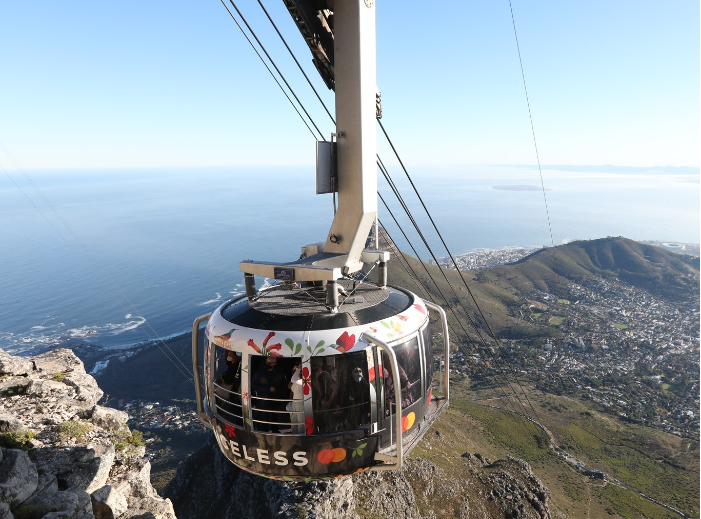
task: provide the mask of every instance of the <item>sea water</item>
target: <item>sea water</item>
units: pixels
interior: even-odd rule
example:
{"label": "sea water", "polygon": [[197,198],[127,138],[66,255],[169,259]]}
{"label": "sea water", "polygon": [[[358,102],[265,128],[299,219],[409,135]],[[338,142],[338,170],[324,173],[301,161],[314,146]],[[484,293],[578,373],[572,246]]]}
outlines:
{"label": "sea water", "polygon": [[[290,261],[299,257],[301,245],[324,241],[334,212],[332,195],[315,195],[313,168],[269,168],[94,171],[7,171],[0,184],[0,348],[12,353],[33,354],[48,348],[83,341],[115,348],[188,332],[195,317],[212,311],[219,303],[243,292],[243,279],[238,267],[241,260]],[[469,167],[414,168],[411,173],[415,185],[452,254],[487,248],[550,246],[571,240],[618,236],[695,243],[699,242],[699,169],[552,168],[475,166]],[[400,167],[390,171],[435,255],[447,254]],[[378,188],[422,259],[431,259],[382,177]],[[409,247],[387,209],[380,203],[379,218],[398,245],[409,252]]]}

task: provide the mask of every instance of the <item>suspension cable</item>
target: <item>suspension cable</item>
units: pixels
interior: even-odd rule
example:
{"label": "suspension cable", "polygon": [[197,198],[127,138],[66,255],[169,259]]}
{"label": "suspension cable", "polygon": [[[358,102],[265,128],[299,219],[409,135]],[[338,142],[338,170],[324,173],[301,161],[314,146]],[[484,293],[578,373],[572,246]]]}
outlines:
{"label": "suspension cable", "polygon": [[[406,258],[403,252],[399,249],[387,230],[385,226],[381,224],[381,228],[388,240],[388,244],[393,245],[401,264],[417,286],[421,287],[422,291],[428,300],[433,300],[422,284],[418,282],[418,276]],[[507,375],[502,375],[501,383],[507,386],[511,391],[524,413],[515,411],[517,415],[523,418],[528,416],[526,410],[508,381]],[[387,206],[386,202],[382,200],[385,206],[402,234],[416,255],[414,247],[408,239],[401,226],[396,219]],[[436,287],[441,296],[445,298],[441,292],[439,287],[432,275],[427,269],[424,262],[417,257],[418,261],[423,267],[430,279]],[[498,389],[505,401],[511,403],[512,407],[517,407],[509,395],[504,390],[500,385]],[[461,321],[449,304],[448,306],[456,320],[462,328],[464,333],[467,335]],[[457,343],[457,347],[465,354],[469,356],[469,352],[461,343]],[[450,333],[455,337],[458,337],[453,326],[449,324]],[[407,271],[407,265],[414,275],[414,276]],[[406,265],[402,264],[402,259]]]}
{"label": "suspension cable", "polygon": [[282,41],[309,85],[311,87],[317,98],[322,105],[334,125],[335,125],[335,120],[314,86],[297,59],[279,30],[261,1],[262,0],[258,0],[259,4]]}
{"label": "suspension cable", "polygon": [[[535,152],[541,185],[551,243],[553,259],[557,280],[558,295],[562,300],[562,292],[558,261],[555,247],[551,220],[544,182],[534,126],[523,64],[517,32],[514,13],[513,11],[512,0],[509,0],[510,12],[520,68],[529,117]],[[566,319],[569,313],[567,308],[565,307]]]}
{"label": "suspension cable", "polygon": [[[72,228],[38,186],[12,155],[1,141],[0,146],[26,180],[48,207],[88,259],[94,268],[108,283],[121,298],[118,302],[127,313],[133,312],[140,315],[141,313],[115,280],[111,278],[100,263],[81,240]],[[149,330],[141,330],[151,342],[155,344],[183,376],[194,383],[194,379],[190,370],[182,361],[179,356],[174,353],[163,339],[159,339],[159,335],[153,328],[148,319],[144,319],[144,323]],[[5,174],[19,190],[74,254],[80,254],[50,221],[44,213],[31,199],[3,166],[2,170]],[[163,346],[169,351],[173,358],[164,351]],[[125,301],[128,308],[123,307]],[[179,367],[176,361],[181,365]]]}
{"label": "suspension cable", "polygon": [[[489,354],[489,350],[485,340],[476,324],[470,315],[468,311],[461,302],[459,297],[452,284],[448,279],[443,269],[438,262],[438,260],[425,239],[412,215],[386,169],[378,157],[378,163],[383,174],[388,181],[395,195],[402,205],[410,220],[413,224],[415,229],[422,239],[425,246],[436,263],[438,268],[454,295],[459,306],[461,306],[468,321],[474,329],[485,352]],[[470,336],[463,326],[462,321],[457,315],[453,307],[438,286],[436,282],[428,271],[423,261],[419,260],[442,297],[465,333],[466,337]],[[415,249],[401,227],[386,203],[380,194],[380,198],[405,238],[414,253],[419,256]],[[506,379],[505,383],[514,394],[518,403],[522,408],[525,415],[529,414],[524,405],[518,397],[510,382]],[[499,358],[490,354],[491,360],[501,368]]]}
{"label": "suspension cable", "polygon": [[250,32],[273,66],[304,112],[311,123],[315,128],[321,139],[323,139],[323,134],[316,125],[311,117],[287,81],[285,77],[279,69],[272,58],[267,51],[237,6],[234,0],[229,0],[229,1],[236,11]]}
{"label": "suspension cable", "polygon": [[[498,339],[490,326],[466,281],[446,243],[436,225],[405,166],[388,134],[380,120],[377,120],[385,136],[401,166],[414,191],[429,219],[440,240],[447,252],[475,306],[492,339],[499,348],[500,345]],[[513,376],[516,381],[535,416],[539,421],[537,413],[516,375]],[[434,255],[434,261],[438,262]],[[478,335],[481,336],[478,331]]]}
{"label": "suspension cable", "polygon": [[236,24],[250,45],[270,74],[292,106],[304,123],[314,138],[316,139],[316,135],[309,125],[309,124],[303,116],[275,75],[265,61],[248,36],[225,2],[225,0],[220,0],[220,1],[227,11],[232,19]]}

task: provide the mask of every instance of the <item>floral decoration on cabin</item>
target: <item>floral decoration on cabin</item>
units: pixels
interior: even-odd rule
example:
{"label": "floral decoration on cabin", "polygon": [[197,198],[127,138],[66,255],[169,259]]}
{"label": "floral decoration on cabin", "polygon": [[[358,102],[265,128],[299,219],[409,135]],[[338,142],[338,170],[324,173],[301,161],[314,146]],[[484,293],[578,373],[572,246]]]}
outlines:
{"label": "floral decoration on cabin", "polygon": [[284,340],[284,343],[290,348],[292,357],[293,356],[298,356],[302,349],[302,344],[300,343],[295,344],[293,340],[289,338],[288,338]]}
{"label": "floral decoration on cabin", "polygon": [[[307,350],[310,356],[315,356],[325,352],[326,348],[324,346],[326,341],[320,340],[312,350],[312,346],[307,346]],[[301,350],[301,346],[299,343],[294,350],[296,356]],[[284,342],[292,349],[293,342],[289,339]]]}
{"label": "floral decoration on cabin", "polygon": [[415,302],[412,306],[421,313],[425,315],[426,313],[426,311],[424,307],[423,306],[416,303]]}
{"label": "floral decoration on cabin", "polygon": [[400,322],[395,322],[393,319],[388,322],[384,321],[379,321],[383,326],[389,330],[386,337],[390,337],[398,336],[402,334],[402,328]]}
{"label": "floral decoration on cabin", "polygon": [[376,370],[375,366],[373,366],[369,368],[368,374],[368,378],[369,382],[370,382],[374,381],[376,374]]}
{"label": "floral decoration on cabin", "polygon": [[342,353],[345,353],[352,349],[356,342],[355,339],[355,334],[351,334],[349,335],[347,331],[344,331],[342,335],[338,337],[336,341],[337,347],[336,345],[336,350]]}
{"label": "floral decoration on cabin", "polygon": [[405,432],[413,426],[415,422],[415,414],[414,412],[410,412],[407,416],[403,416],[402,419],[402,432]]}
{"label": "floral decoration on cabin", "polygon": [[228,424],[225,424],[225,431],[229,436],[230,437],[234,437],[236,436],[235,429],[232,425]]}
{"label": "floral decoration on cabin", "polygon": [[363,450],[367,445],[367,443],[363,443],[357,447],[352,450],[352,454],[351,457],[362,456],[363,452]]}
{"label": "floral decoration on cabin", "polygon": [[312,418],[307,416],[306,418],[305,416],[305,422],[306,434],[311,436],[314,432],[314,426]]}
{"label": "floral decoration on cabin", "polygon": [[332,449],[324,449],[320,451],[317,455],[317,459],[320,463],[324,464],[337,463],[343,461],[346,457],[346,449],[344,448],[339,447]]}
{"label": "floral decoration on cabin", "polygon": [[309,370],[307,367],[303,367],[302,369],[300,378],[302,382],[303,388],[303,395],[308,396],[311,388],[311,375]]}
{"label": "floral decoration on cabin", "polygon": [[282,357],[282,354],[272,350],[280,350],[282,347],[281,343],[271,344],[273,345],[268,345],[268,343],[273,336],[275,336],[275,332],[270,332],[264,340],[262,346],[263,347],[258,347],[252,339],[248,339],[247,345],[253,349],[257,352],[265,356],[269,356]]}

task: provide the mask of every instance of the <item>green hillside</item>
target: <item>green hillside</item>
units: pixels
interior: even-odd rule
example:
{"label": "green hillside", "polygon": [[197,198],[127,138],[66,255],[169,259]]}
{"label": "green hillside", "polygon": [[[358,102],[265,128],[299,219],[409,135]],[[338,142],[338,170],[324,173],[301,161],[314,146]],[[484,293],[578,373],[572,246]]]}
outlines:
{"label": "green hillside", "polygon": [[[488,337],[489,332],[482,316],[486,318],[490,328],[499,339],[557,336],[559,332],[556,328],[520,318],[518,311],[530,294],[539,290],[561,298],[569,283],[581,283],[594,278],[617,279],[673,302],[690,302],[699,296],[699,259],[672,253],[657,247],[643,244],[624,238],[605,238],[591,241],[578,241],[552,248],[543,249],[513,264],[466,272],[444,269],[445,278],[436,265],[425,266],[435,283],[431,282],[420,262],[412,257],[404,256],[434,300],[445,306],[456,333],[464,340],[466,335],[472,341],[478,340],[477,333],[469,323],[474,322],[482,335]],[[399,260],[395,259],[390,265],[390,283],[405,287],[423,294]],[[474,300],[481,310],[481,316],[476,307]]]}
{"label": "green hillside", "polygon": [[[643,426],[662,423],[662,414],[683,405],[685,410],[698,395],[698,363],[688,361],[693,349],[682,354],[670,353],[663,362],[644,361],[626,374],[609,367],[620,358],[657,358],[656,345],[641,345],[630,339],[610,340],[610,356],[603,355],[601,348],[571,349],[566,336],[596,330],[614,337],[619,330],[634,329],[640,322],[612,322],[610,316],[584,315],[576,302],[562,298],[573,285],[592,285],[592,292],[598,297],[620,281],[644,294],[653,294],[690,315],[694,338],[698,332],[698,314],[683,309],[698,307],[699,281],[699,260],[621,238],[577,242],[537,252],[514,264],[467,272],[440,269],[407,256],[408,265],[428,288],[429,297],[445,308],[450,320],[454,346],[461,349],[451,364],[452,403],[412,455],[431,461],[448,474],[464,474],[464,453],[479,453],[494,460],[511,455],[526,460],[550,490],[555,507],[570,517],[672,518],[678,515],[640,496],[637,491],[590,478],[563,459],[550,442],[596,469],[602,470],[641,492],[683,511],[690,517],[699,517],[698,436],[671,434],[660,427]],[[190,336],[179,337],[158,346],[145,344],[135,355],[113,363],[97,378],[102,388],[111,396],[111,404],[132,399],[193,407],[193,384],[160,349],[190,365]],[[202,434],[190,434],[181,438],[155,431],[162,444],[172,444],[173,454],[168,458],[154,461],[154,477],[166,482],[176,464],[201,444]],[[561,358],[574,359],[606,369],[592,368],[574,377],[562,377],[537,357],[545,357],[544,344],[551,340]],[[426,296],[394,254],[390,266],[390,283]],[[552,436],[517,415],[498,408],[520,411],[513,396],[526,393],[538,420]],[[612,405],[617,400],[627,400],[629,407],[645,402],[638,414]],[[624,305],[613,292],[600,306]],[[424,510],[437,510],[449,503],[418,503]],[[482,483],[477,476],[471,483],[477,500]],[[499,347],[491,340],[483,316],[498,339]],[[86,359],[88,370],[100,356]],[[500,350],[495,354],[483,351],[483,346]],[[653,382],[652,377],[657,375],[664,383]],[[437,283],[430,283],[426,269]]]}

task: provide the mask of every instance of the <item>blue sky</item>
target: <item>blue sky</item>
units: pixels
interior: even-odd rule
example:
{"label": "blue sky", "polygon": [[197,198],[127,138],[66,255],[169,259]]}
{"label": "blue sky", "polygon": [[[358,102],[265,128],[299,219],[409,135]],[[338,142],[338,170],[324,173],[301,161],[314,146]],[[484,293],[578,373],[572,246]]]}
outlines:
{"label": "blue sky", "polygon": [[[0,1],[0,142],[24,169],[230,166],[313,164],[314,140],[218,1],[24,2]],[[699,4],[697,0],[553,2],[512,0],[541,164],[656,166],[699,166]],[[407,165],[483,164],[536,164],[535,154],[508,1],[448,1],[439,3],[377,0],[378,84],[383,94],[384,123]],[[326,135],[333,131],[330,122],[253,0],[238,0],[243,11]],[[310,64],[310,54],[280,1],[264,2],[329,106],[334,101]],[[15,167],[0,149],[0,167]]]}

